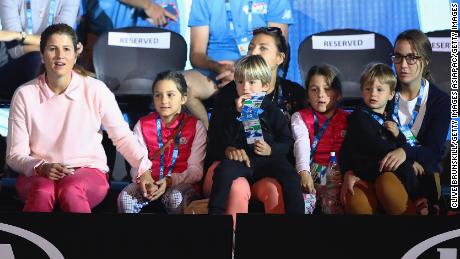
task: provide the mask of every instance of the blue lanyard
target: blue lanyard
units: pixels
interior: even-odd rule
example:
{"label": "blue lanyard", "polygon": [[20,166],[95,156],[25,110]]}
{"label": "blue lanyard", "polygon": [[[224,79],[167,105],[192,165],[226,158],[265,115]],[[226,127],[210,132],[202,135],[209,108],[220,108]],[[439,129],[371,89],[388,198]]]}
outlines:
{"label": "blue lanyard", "polygon": [[[236,36],[235,28],[234,25],[233,18],[231,10],[230,0],[225,0],[225,7],[227,19],[229,26],[230,29],[234,34]],[[253,1],[249,1],[248,4],[248,28],[247,30],[249,34],[252,34],[252,26],[253,28],[252,21],[252,9]]]}
{"label": "blue lanyard", "polygon": [[[423,97],[425,83],[423,79],[422,78],[421,84],[421,88],[420,88],[416,104],[412,114],[411,119],[407,125],[408,128],[412,128],[412,127],[419,112],[421,105],[421,104]],[[399,109],[399,104],[400,92],[396,92],[394,108],[393,114],[393,118],[397,123],[400,129],[402,125],[399,119],[398,113]]]}
{"label": "blue lanyard", "polygon": [[[170,176],[172,172],[176,162],[178,155],[178,147],[179,147],[181,131],[179,131],[175,138],[174,150],[173,151],[171,164],[169,168],[167,176]],[[157,136],[158,145],[160,150],[162,149],[164,144],[162,138],[161,122],[160,117],[159,114],[156,120]],[[163,150],[160,155],[160,166],[159,179],[162,179],[164,174],[164,168],[165,164],[164,157],[164,150]]]}
{"label": "blue lanyard", "polygon": [[371,115],[382,127],[384,123],[384,120],[379,116],[375,114],[368,112],[370,111],[364,110],[362,110],[366,113],[370,115]]}
{"label": "blue lanyard", "polygon": [[[31,7],[31,0],[26,0],[25,5],[26,5],[26,9],[27,27],[27,33],[29,34],[33,34],[32,12]],[[55,6],[55,0],[50,0],[49,12],[48,21],[48,26],[52,24],[55,12],[56,7]]]}
{"label": "blue lanyard", "polygon": [[321,138],[335,114],[330,118],[325,121],[322,127],[318,130],[319,126],[318,117],[317,119],[316,113],[313,113],[314,119],[314,138],[311,146],[310,163],[311,164],[313,160],[314,155],[316,151],[317,146]]}

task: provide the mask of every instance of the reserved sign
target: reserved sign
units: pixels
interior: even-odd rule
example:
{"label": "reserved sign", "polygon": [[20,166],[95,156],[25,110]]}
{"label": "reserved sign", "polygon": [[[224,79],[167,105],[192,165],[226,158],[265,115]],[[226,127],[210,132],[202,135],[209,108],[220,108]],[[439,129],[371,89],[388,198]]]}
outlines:
{"label": "reserved sign", "polygon": [[127,47],[146,48],[167,49],[171,48],[170,47],[171,32],[151,33],[136,33],[114,32],[109,32],[108,37],[108,45],[115,46]]}
{"label": "reserved sign", "polygon": [[429,37],[429,40],[432,46],[432,50],[435,52],[450,52],[451,50],[451,38],[449,37]]}
{"label": "reserved sign", "polygon": [[313,49],[330,50],[360,50],[375,49],[375,35],[371,33],[371,34],[344,35],[326,36],[312,36],[312,43]]}

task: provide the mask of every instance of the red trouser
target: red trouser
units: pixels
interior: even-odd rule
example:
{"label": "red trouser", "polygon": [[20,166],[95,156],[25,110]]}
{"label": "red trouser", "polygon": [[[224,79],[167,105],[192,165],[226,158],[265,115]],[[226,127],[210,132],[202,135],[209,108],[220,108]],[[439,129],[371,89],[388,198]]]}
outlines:
{"label": "red trouser", "polygon": [[90,213],[92,208],[101,202],[105,197],[108,191],[109,187],[107,175],[98,169],[90,168],[79,168],[75,170],[73,175],[69,175],[61,179],[56,181],[40,176],[35,176],[27,177],[22,175],[18,177],[16,184],[17,191],[21,199],[25,201],[24,212],[52,212],[56,203],[60,205],[61,210],[65,212],[69,212]]}
{"label": "red trouser", "polygon": [[[227,205],[226,214],[230,214],[234,219],[234,223],[236,218],[236,213],[248,213],[248,205],[251,197],[251,193],[254,194],[255,198],[263,203],[266,213],[275,214],[285,214],[285,209],[281,184],[275,179],[267,177],[258,181],[253,185],[251,186],[245,177],[239,177],[233,181],[231,188]],[[204,182],[203,191],[205,196],[209,197],[211,191],[213,174],[214,174],[214,169],[218,166],[219,162],[214,162],[209,168]]]}

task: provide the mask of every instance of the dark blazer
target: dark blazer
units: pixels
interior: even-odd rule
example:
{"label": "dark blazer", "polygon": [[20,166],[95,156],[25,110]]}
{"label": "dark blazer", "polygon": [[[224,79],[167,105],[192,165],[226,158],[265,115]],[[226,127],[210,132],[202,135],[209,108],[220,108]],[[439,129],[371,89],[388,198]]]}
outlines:
{"label": "dark blazer", "polygon": [[[441,172],[441,168],[440,163],[445,149],[446,139],[450,123],[450,99],[448,95],[442,91],[434,84],[430,81],[429,88],[428,97],[426,105],[426,111],[417,139],[420,145],[415,147],[405,146],[404,149],[408,159],[419,162],[428,174],[432,174],[434,172]],[[387,107],[387,112],[392,113],[394,105],[394,100]],[[400,91],[400,86],[398,86],[396,90]]]}
{"label": "dark blazer", "polygon": [[[226,147],[222,142],[221,136],[222,132],[227,126],[228,121],[221,115],[228,109],[235,106],[235,100],[238,96],[236,89],[236,83],[233,81],[221,88],[216,96],[214,108],[211,115],[207,138],[207,150],[205,160],[205,170],[215,161],[220,161],[225,158],[224,151]],[[306,94],[305,89],[298,84],[294,82],[277,77],[277,86],[281,84],[283,91],[284,106],[291,115],[295,112],[306,107]],[[278,91],[276,90],[265,96],[265,100],[276,102],[278,98]]]}
{"label": "dark blazer", "polygon": [[385,121],[390,118],[385,118],[380,114],[374,112],[367,107],[361,105],[354,110],[348,117],[348,129],[340,152],[339,163],[341,170],[344,173],[349,170],[353,170],[355,174],[363,180],[374,181],[380,173],[378,171],[379,163],[387,153],[401,147],[406,146],[406,140],[401,131],[397,139],[383,126],[378,123],[370,114],[376,115]]}
{"label": "dark blazer", "polygon": [[[264,111],[259,117],[262,129],[264,140],[266,142],[271,146],[272,152],[272,157],[286,158],[286,156],[292,148],[293,144],[293,141],[289,126],[282,112],[268,99],[264,98],[261,107]],[[240,116],[240,113],[236,111],[235,105],[231,106],[221,115],[226,123],[225,127],[221,131],[221,141],[225,151],[225,147],[232,146],[239,149],[244,149],[250,158],[257,156],[254,152],[253,144],[247,144],[243,124],[236,118]]]}

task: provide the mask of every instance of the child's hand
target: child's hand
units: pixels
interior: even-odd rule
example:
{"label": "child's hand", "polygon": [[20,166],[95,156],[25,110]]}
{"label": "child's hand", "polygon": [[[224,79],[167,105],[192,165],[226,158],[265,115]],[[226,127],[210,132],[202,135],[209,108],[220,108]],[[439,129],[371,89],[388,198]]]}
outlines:
{"label": "child's hand", "polygon": [[234,147],[233,147],[230,146],[226,148],[225,153],[227,159],[237,161],[244,162],[247,167],[250,167],[250,160],[246,153],[244,149],[237,149]]}
{"label": "child's hand", "polygon": [[250,94],[245,94],[240,96],[236,99],[235,100],[235,106],[237,111],[241,113],[244,100],[252,98]]}
{"label": "child's hand", "polygon": [[315,191],[313,180],[309,172],[305,170],[299,173],[301,178],[301,187],[303,192],[308,193],[316,193],[316,189]]}
{"label": "child's hand", "polygon": [[256,140],[254,144],[254,150],[255,154],[263,156],[270,156],[271,154],[271,147],[269,144],[262,140]]}
{"label": "child's hand", "polygon": [[414,171],[416,175],[417,176],[426,174],[424,172],[424,170],[423,166],[416,161],[414,161],[413,165]]}
{"label": "child's hand", "polygon": [[390,131],[395,138],[397,138],[399,134],[399,129],[396,123],[392,121],[385,121],[384,124],[385,128]]}
{"label": "child's hand", "polygon": [[350,195],[354,195],[354,191],[353,188],[355,184],[359,181],[360,181],[360,178],[354,175],[353,171],[347,171],[345,174],[343,182],[341,189],[340,196],[343,207],[346,203],[346,197],[349,192],[352,194]]}
{"label": "child's hand", "polygon": [[143,197],[151,201],[153,200],[153,194],[158,190],[158,186],[156,185],[155,184],[153,179],[151,175],[151,172],[152,171],[148,170],[141,175],[138,180],[139,187],[143,195]]}
{"label": "child's hand", "polygon": [[157,185],[157,189],[156,191],[152,193],[152,197],[151,201],[156,200],[164,194],[166,190],[168,184],[167,183],[167,178],[163,178],[155,183],[156,187]]}

